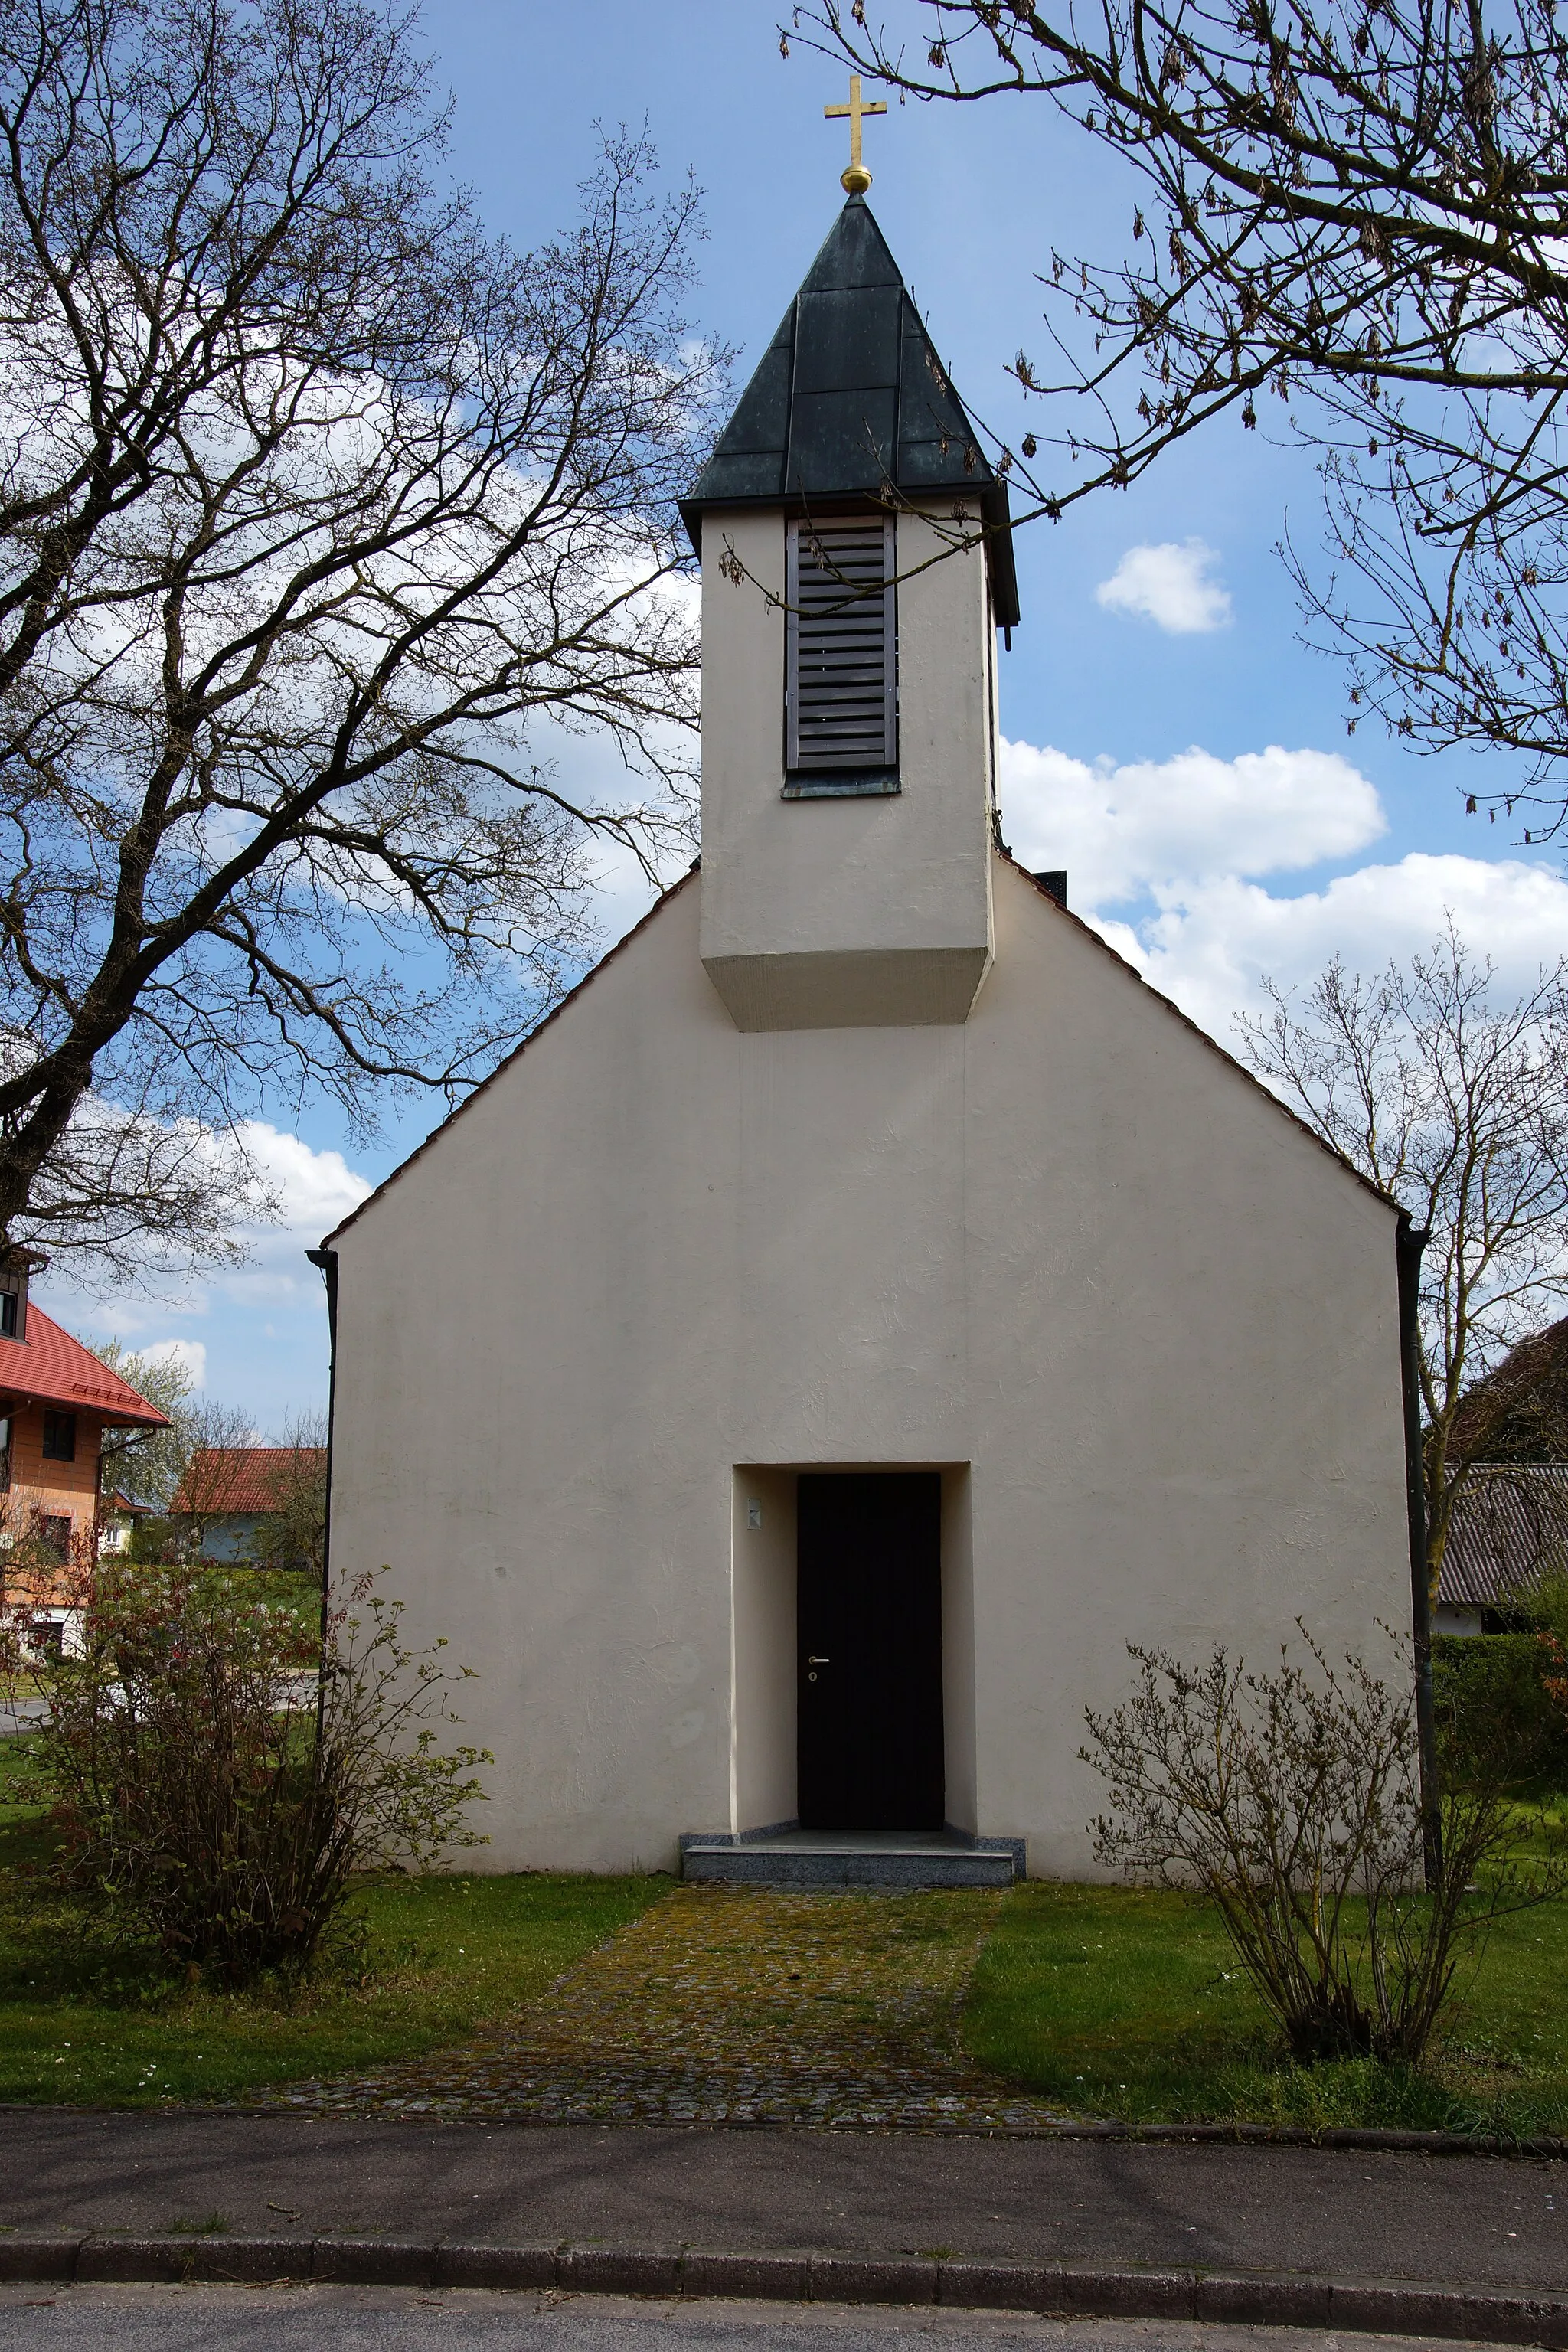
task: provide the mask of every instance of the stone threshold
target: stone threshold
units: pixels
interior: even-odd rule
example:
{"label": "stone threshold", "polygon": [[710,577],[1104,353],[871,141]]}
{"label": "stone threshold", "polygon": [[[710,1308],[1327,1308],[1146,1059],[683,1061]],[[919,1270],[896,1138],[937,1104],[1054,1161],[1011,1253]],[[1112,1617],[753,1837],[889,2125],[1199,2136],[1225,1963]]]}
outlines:
{"label": "stone threshold", "polygon": [[58,2284],[226,2284],[303,2283],[696,2298],[931,2306],[1367,2332],[1491,2343],[1568,2347],[1568,2294],[1533,2294],[1457,2284],[910,2255],[556,2245],[509,2246],[369,2239],[16,2234],[0,2238],[0,2281]]}
{"label": "stone threshold", "polygon": [[1026,1874],[1024,1840],[982,1837],[960,1831],[819,1832],[789,1823],[735,1834],[689,1832],[679,1838],[683,1880],[806,1889],[861,1886],[905,1888],[989,1888],[1008,1886]]}

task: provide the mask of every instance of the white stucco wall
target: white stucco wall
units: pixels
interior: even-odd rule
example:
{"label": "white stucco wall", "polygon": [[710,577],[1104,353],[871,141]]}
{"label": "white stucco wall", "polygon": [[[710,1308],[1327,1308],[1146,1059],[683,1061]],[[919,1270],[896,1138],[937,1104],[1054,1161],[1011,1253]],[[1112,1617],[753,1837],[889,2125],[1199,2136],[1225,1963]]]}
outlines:
{"label": "white stucco wall", "polygon": [[[462,1696],[470,1735],[492,1748],[487,1866],[673,1866],[678,1833],[787,1818],[794,1665],[789,1611],[788,1471],[805,1465],[943,1467],[949,1817],[1028,1842],[1031,1871],[1087,1875],[1098,1782],[1077,1759],[1084,1711],[1126,1687],[1126,1640],[1163,1641],[1194,1657],[1219,1639],[1264,1660],[1301,1614],[1331,1650],[1375,1644],[1374,1622],[1408,1613],[1393,1213],[1016,867],[994,863],[995,965],[966,1024],[739,1032],[703,970],[696,882],[684,885],[537,1038],[342,1232],[332,1537],[338,1579],[387,1563],[411,1631],[479,1670]],[[763,1492],[763,1528],[745,1527],[746,1496]],[[804,804],[789,819],[837,818],[833,803]]]}
{"label": "white stucco wall", "polygon": [[[784,596],[786,523],[782,513],[716,510],[704,515],[701,956],[731,1015],[742,1029],[963,1020],[991,962],[991,626],[984,551],[950,554],[955,521],[906,510],[898,519],[899,795],[794,801],[783,798],[785,630]],[[739,583],[721,564],[731,553],[744,569]]]}

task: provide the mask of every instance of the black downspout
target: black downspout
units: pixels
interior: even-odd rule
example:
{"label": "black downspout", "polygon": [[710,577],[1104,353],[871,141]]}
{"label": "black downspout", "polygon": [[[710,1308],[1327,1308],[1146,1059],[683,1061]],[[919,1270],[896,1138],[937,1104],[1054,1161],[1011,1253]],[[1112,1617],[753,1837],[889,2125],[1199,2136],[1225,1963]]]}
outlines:
{"label": "black downspout", "polygon": [[331,1531],[337,1345],[338,1260],[336,1252],[325,1247],[305,1252],[310,1262],[320,1269],[324,1279],[329,1323],[330,1360],[329,1381],[329,1414],[326,1454],[326,1493],[323,1516],[322,1553],[320,1608],[320,1654],[318,1671],[317,1754],[320,1758],[324,1710],[326,1658],[329,1615]]}
{"label": "black downspout", "polygon": [[1400,1337],[1417,1738],[1426,1877],[1428,1887],[1436,1886],[1442,1869],[1442,1850],[1432,1667],[1431,1603],[1426,1556],[1426,1522],[1422,1443],[1422,1407],[1420,1383],[1419,1283],[1423,1252],[1429,1238],[1428,1230],[1415,1227],[1408,1212],[1401,1210],[1396,1234]]}

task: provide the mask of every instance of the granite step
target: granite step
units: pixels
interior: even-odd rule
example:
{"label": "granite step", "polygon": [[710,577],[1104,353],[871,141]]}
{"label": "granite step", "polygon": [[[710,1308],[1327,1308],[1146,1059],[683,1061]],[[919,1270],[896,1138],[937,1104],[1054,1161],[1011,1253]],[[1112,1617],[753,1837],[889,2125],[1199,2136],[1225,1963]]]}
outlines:
{"label": "granite step", "polygon": [[760,1833],[689,1833],[680,1839],[682,1875],[686,1880],[799,1888],[855,1886],[984,1888],[1009,1886],[1026,1873],[1023,1840],[976,1838],[954,1832],[817,1832],[792,1830]]}

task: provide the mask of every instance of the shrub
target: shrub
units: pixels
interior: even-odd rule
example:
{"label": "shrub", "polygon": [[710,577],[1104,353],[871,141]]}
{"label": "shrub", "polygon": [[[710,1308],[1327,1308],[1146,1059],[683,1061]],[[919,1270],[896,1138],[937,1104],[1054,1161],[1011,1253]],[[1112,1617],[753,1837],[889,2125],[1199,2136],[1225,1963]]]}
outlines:
{"label": "shrub", "polygon": [[123,1556],[131,1562],[145,1565],[174,1565],[187,1558],[190,1547],[176,1524],[165,1515],[150,1514],[134,1521]]}
{"label": "shrub", "polygon": [[[442,1848],[481,1843],[465,1824],[465,1808],[482,1792],[472,1769],[489,1757],[469,1747],[437,1749],[436,1722],[448,1720],[447,1674],[431,1654],[416,1657],[399,1640],[400,1604],[385,1601],[365,1580],[321,1633],[318,1611],[278,1580],[265,1599],[255,1570],[104,1564],[82,1585],[79,1627],[54,1671],[47,1714],[28,1747],[30,1792],[47,1805],[59,1841],[49,1879],[127,1937],[153,1939],[169,1958],[233,1985],[266,1970],[305,1971],[346,1906],[354,1874],[379,1867],[428,1864]],[[18,1655],[26,1630],[13,1621]]]}
{"label": "shrub", "polygon": [[1511,1749],[1521,1781],[1568,1786],[1568,1717],[1551,1688],[1559,1671],[1553,1653],[1553,1636],[1518,1632],[1477,1637],[1438,1636],[1433,1643],[1434,1697],[1452,1769],[1469,1777]]}
{"label": "shrub", "polygon": [[1277,1674],[1254,1675],[1219,1648],[1202,1669],[1187,1668],[1166,1652],[1129,1645],[1140,1674],[1132,1698],[1104,1717],[1088,1710],[1089,1743],[1080,1753],[1106,1777],[1112,1811],[1093,1823],[1096,1856],[1127,1874],[1201,1888],[1217,1906],[1239,1960],[1298,2060],[1367,2055],[1418,2063],[1451,1996],[1460,1962],[1497,1916],[1558,1891],[1563,1877],[1554,1850],[1532,1874],[1515,1858],[1520,1822],[1508,1790],[1519,1773],[1518,1748],[1506,1727],[1460,1765],[1450,1752],[1431,1841],[1423,1817],[1415,1734],[1414,1683],[1406,1644],[1392,1683],[1352,1656],[1339,1674],[1302,1627],[1308,1667],[1283,1654]]}

